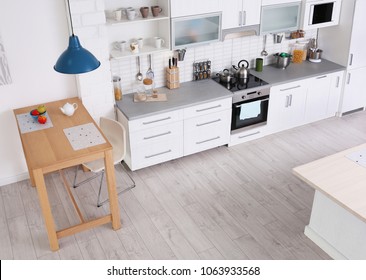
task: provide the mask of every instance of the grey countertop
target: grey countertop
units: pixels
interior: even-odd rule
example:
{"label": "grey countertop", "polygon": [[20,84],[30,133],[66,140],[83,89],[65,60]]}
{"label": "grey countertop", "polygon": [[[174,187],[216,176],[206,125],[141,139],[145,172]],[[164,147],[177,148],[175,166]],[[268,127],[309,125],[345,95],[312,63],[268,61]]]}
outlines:
{"label": "grey countertop", "polygon": [[[131,120],[149,116],[156,114],[183,108],[208,102],[225,98],[231,97],[232,93],[225,88],[214,81],[210,79],[206,80],[181,83],[180,88],[170,90],[166,87],[158,88],[158,93],[167,93],[167,101],[157,102],[144,102],[134,103],[132,94],[123,95],[123,99],[117,102],[117,106],[121,112],[125,115],[128,120]],[[269,83],[271,86],[331,73],[347,69],[340,65],[323,59],[321,63],[313,63],[308,61],[298,64],[291,63],[286,69],[279,69],[272,65],[268,65],[264,67],[262,72],[257,72],[251,69],[251,73]]]}
{"label": "grey countertop", "polygon": [[179,88],[171,90],[165,87],[158,88],[158,93],[167,93],[167,101],[155,102],[133,102],[133,94],[123,95],[122,101],[117,101],[117,106],[127,119],[131,120],[149,116],[156,114],[183,108],[208,102],[225,98],[231,98],[232,93],[211,79],[206,80],[182,83],[181,83]]}
{"label": "grey countertop", "polygon": [[253,69],[251,73],[272,85],[276,85],[290,82],[302,79],[314,77],[331,73],[344,70],[347,68],[340,65],[324,59],[320,63],[316,63],[305,61],[300,64],[291,63],[286,69],[282,69],[276,68],[274,64],[263,67],[263,72],[258,72]]}

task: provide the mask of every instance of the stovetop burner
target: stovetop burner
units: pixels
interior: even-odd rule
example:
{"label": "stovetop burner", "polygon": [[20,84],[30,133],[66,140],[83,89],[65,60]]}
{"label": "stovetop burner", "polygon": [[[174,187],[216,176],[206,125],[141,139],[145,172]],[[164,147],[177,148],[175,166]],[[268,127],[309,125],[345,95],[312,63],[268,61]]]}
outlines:
{"label": "stovetop burner", "polygon": [[268,83],[257,77],[251,74],[250,73],[248,79],[234,79],[235,81],[231,83],[221,83],[220,81],[220,77],[217,76],[212,78],[214,80],[222,85],[232,92],[234,93],[240,91],[266,85],[268,85]]}

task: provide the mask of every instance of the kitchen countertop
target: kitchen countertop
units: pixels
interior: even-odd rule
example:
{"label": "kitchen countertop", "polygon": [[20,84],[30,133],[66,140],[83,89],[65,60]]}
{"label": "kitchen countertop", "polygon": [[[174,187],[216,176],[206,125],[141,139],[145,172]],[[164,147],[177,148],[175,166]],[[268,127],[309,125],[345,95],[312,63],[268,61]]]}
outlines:
{"label": "kitchen countertop", "polygon": [[117,101],[117,106],[129,121],[143,117],[147,117],[156,114],[184,108],[195,105],[231,97],[232,93],[222,86],[218,84],[212,79],[208,79],[206,80],[181,83],[179,88],[171,90],[165,87],[157,88],[158,93],[167,93],[167,101],[141,102],[134,102],[133,99],[134,94],[123,95],[122,101]]}
{"label": "kitchen countertop", "polygon": [[[232,93],[211,79],[196,81],[181,83],[179,88],[171,90],[165,87],[157,88],[158,93],[167,93],[167,101],[155,102],[139,102],[137,103],[133,101],[133,94],[124,95],[122,100],[116,102],[119,110],[125,115],[128,120],[132,120],[153,115],[158,113],[162,113],[187,107],[225,98],[231,97]],[[345,70],[345,67],[327,60],[323,59],[320,63],[313,63],[308,61],[298,64],[291,63],[286,69],[282,69],[276,68],[274,64],[270,65],[264,66],[262,72],[258,72],[253,69],[250,70],[252,74],[262,79],[267,82],[272,86],[291,82],[299,80],[318,76]]]}
{"label": "kitchen countertop", "polygon": [[272,86],[280,84],[287,83],[303,79],[314,77],[331,73],[344,70],[347,68],[343,66],[324,59],[319,63],[314,63],[306,61],[300,64],[291,63],[286,69],[280,69],[275,66],[275,64],[264,66],[262,72],[258,72],[253,69],[250,73],[267,82]]}

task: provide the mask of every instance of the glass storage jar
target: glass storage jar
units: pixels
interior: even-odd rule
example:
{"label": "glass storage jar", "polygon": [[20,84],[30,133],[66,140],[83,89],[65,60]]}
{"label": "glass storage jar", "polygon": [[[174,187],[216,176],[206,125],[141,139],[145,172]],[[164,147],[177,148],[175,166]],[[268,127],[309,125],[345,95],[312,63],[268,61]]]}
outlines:
{"label": "glass storage jar", "polygon": [[121,78],[118,76],[113,76],[113,82],[114,92],[115,100],[118,101],[122,99],[122,95],[121,82]]}
{"label": "glass storage jar", "polygon": [[301,43],[296,43],[295,45],[294,43],[292,54],[292,62],[295,63],[302,63],[304,59],[305,61],[306,59],[306,45]]}

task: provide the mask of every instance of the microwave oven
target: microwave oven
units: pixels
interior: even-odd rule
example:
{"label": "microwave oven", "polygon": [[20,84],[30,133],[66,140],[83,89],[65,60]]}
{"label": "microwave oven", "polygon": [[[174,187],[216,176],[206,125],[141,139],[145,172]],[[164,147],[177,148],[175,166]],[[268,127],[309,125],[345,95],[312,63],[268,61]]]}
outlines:
{"label": "microwave oven", "polygon": [[340,16],[341,6],[341,0],[308,0],[303,3],[303,17],[302,15],[303,28],[301,28],[305,30],[309,29],[313,29],[331,26],[338,25]]}

